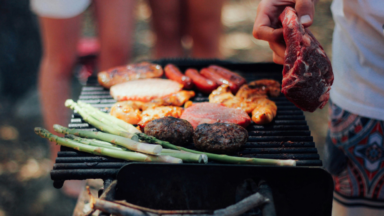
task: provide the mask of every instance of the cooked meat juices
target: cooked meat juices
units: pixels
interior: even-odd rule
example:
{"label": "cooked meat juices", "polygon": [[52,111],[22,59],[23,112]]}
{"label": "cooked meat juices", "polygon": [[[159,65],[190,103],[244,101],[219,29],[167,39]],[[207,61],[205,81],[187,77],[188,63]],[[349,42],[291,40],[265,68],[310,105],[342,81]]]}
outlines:
{"label": "cooked meat juices", "polygon": [[144,130],[145,134],[156,137],[158,139],[170,142],[170,143],[182,146],[188,145],[188,144],[192,143],[192,138],[194,130],[192,126],[189,122],[185,120],[172,117],[165,117],[151,121],[145,126]]}
{"label": "cooked meat juices", "polygon": [[227,123],[234,123],[239,125],[245,128],[250,124],[251,120],[248,114],[244,111],[240,109],[233,108],[229,108],[221,104],[205,102],[206,103],[196,103],[185,109],[181,117],[181,118],[186,120],[190,122],[195,129],[199,124],[208,123],[214,123],[218,122]]}
{"label": "cooked meat juices", "polygon": [[236,124],[230,123],[216,123],[212,124],[201,124],[196,128],[193,136],[193,140],[195,145],[197,149],[204,151],[215,153],[231,153],[238,150],[240,148],[246,143],[248,137],[248,133],[246,129]]}
{"label": "cooked meat juices", "polygon": [[295,10],[287,6],[279,18],[283,26],[283,33],[286,44],[287,45],[283,72],[282,91],[288,99],[298,107],[304,111],[310,111],[312,112],[318,108],[323,108],[329,99],[329,92],[334,78],[331,64],[327,56],[322,47],[309,30],[304,28],[300,23]]}

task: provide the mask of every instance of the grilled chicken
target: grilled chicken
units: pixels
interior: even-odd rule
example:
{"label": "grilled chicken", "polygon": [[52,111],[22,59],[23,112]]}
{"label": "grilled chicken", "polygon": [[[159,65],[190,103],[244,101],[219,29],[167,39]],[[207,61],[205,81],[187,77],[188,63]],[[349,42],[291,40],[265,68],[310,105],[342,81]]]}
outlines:
{"label": "grilled chicken", "polygon": [[183,91],[178,92],[162,98],[158,98],[150,101],[151,103],[160,104],[163,106],[181,106],[185,103],[191,98],[195,96],[195,92],[194,91],[190,91],[182,90]]}
{"label": "grilled chicken", "polygon": [[261,91],[258,91],[255,93],[254,89],[249,89],[247,90],[244,88],[241,94],[242,97],[235,96],[232,94],[228,85],[223,85],[214,91],[209,95],[209,102],[214,103],[220,103],[228,107],[234,108],[238,108],[243,110],[249,114],[252,113],[252,120],[257,124],[266,124],[271,122],[276,115],[277,107],[275,103],[267,98],[265,94],[256,94]]}
{"label": "grilled chicken", "polygon": [[255,101],[256,106],[255,108],[252,112],[252,120],[257,124],[266,124],[271,122],[276,115],[277,111],[277,107],[275,103],[272,101],[266,98],[260,98],[256,100]]}
{"label": "grilled chicken", "polygon": [[209,96],[209,102],[212,103],[220,103],[226,106],[227,107],[235,108],[239,108],[243,110],[247,113],[250,114],[256,106],[253,102],[241,99],[242,98],[237,97],[232,94],[229,86],[227,85],[222,85],[211,93]]}
{"label": "grilled chicken", "polygon": [[163,79],[143,79],[139,80],[135,80],[115,85],[111,87],[110,92],[111,96],[118,101],[131,100],[135,100],[139,101],[148,102],[156,98],[161,98],[179,92],[183,86],[175,81]]}
{"label": "grilled chicken", "polygon": [[168,116],[171,116],[176,118],[180,118],[184,110],[182,107],[168,106],[161,106],[157,107],[148,109],[142,112],[141,118],[142,117],[140,122],[137,124],[142,128],[143,128],[147,125],[146,124],[153,120],[161,118]]}
{"label": "grilled chicken", "polygon": [[148,109],[153,109],[157,107],[164,106],[181,106],[192,97],[196,94],[192,91],[186,91],[184,90],[165,97],[152,100],[151,102],[133,101],[124,101],[118,102],[113,105],[111,109],[110,114],[131,124],[137,124],[141,121],[142,117],[142,112]]}
{"label": "grilled chicken", "polygon": [[125,82],[135,80],[149,78],[158,78],[163,75],[163,71],[161,66],[156,64],[152,64],[148,62],[140,62],[142,63],[129,64],[125,66],[116,67],[99,73],[98,76],[98,81],[100,85],[106,88],[110,88],[114,85]]}
{"label": "grilled chicken", "polygon": [[236,95],[238,97],[242,99],[251,100],[253,98],[266,97],[267,94],[273,97],[275,97],[279,96],[281,88],[281,86],[279,82],[274,80],[268,79],[263,79],[259,80],[253,81],[248,84],[243,85],[239,90]]}
{"label": "grilled chicken", "polygon": [[141,116],[142,110],[145,110],[149,108],[153,108],[159,105],[152,103],[147,103],[139,101],[121,101],[123,102],[118,102],[114,104],[111,108],[110,115],[114,116],[128,123],[133,124],[138,124],[141,119]]}

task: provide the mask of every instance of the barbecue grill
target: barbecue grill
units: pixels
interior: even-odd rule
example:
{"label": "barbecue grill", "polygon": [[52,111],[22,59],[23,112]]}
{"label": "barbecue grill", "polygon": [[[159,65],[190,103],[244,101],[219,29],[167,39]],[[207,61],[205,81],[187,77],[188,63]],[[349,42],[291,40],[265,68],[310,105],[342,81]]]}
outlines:
{"label": "barbecue grill", "polygon": [[[265,125],[257,125],[253,123],[248,127],[249,137],[245,147],[232,155],[243,157],[272,158],[270,159],[293,159],[297,160],[297,166],[304,167],[300,170],[318,170],[322,165],[319,155],[302,111],[285,98],[282,94],[278,97],[269,99],[275,101],[278,108],[277,115],[271,124]],[[54,187],[61,188],[65,180],[80,180],[92,178],[100,178],[104,180],[105,189],[115,178],[118,172],[123,166],[132,162],[84,153],[71,149],[62,146],[51,173],[51,178],[54,182]],[[282,80],[282,66],[271,63],[234,63],[226,61],[214,60],[183,60],[173,59],[167,60],[153,61],[163,66],[169,63],[175,64],[182,72],[189,68],[193,68],[200,69],[209,65],[214,64],[227,68],[240,74],[249,81],[260,79],[269,79]],[[99,85],[96,77],[90,77],[87,83],[82,89],[81,93],[78,100],[88,103],[108,113],[109,109],[116,101],[110,96],[109,91]],[[97,129],[85,122],[78,113],[73,113],[69,127],[84,130],[98,131]],[[194,102],[208,102],[208,96],[196,91],[196,95],[193,99]],[[217,162],[210,161],[209,164],[217,166],[228,166]],[[281,170],[290,169],[282,167]]]}

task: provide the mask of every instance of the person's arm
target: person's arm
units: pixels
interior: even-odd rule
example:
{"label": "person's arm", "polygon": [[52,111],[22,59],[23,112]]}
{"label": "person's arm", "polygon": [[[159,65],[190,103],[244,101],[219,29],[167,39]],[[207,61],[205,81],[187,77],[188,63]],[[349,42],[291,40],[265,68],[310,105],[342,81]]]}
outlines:
{"label": "person's arm", "polygon": [[273,52],[273,60],[275,63],[282,64],[284,63],[284,55],[286,46],[283,37],[283,33],[279,19],[279,16],[287,5],[288,6],[294,7],[298,14],[300,21],[305,27],[309,27],[313,21],[315,11],[314,6],[317,0],[262,0],[259,4],[257,9],[257,13],[254,25],[253,32],[253,36],[257,39],[268,41],[269,45]]}

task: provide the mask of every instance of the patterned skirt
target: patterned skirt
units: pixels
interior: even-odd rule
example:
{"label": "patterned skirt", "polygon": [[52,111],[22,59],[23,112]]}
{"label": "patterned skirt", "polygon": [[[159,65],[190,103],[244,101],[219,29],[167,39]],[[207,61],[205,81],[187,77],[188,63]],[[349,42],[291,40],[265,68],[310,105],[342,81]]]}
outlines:
{"label": "patterned skirt", "polygon": [[334,198],[338,203],[348,207],[365,207],[382,211],[384,216],[384,121],[372,119],[353,114],[339,107],[330,101],[329,112],[330,115],[328,135],[326,144],[324,166],[332,174],[335,185],[335,189]]}

